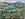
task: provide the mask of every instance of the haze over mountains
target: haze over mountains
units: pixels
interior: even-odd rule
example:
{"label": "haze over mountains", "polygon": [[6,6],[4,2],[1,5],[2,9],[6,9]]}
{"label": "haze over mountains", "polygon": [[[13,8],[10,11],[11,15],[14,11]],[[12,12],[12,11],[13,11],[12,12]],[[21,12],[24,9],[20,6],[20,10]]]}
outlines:
{"label": "haze over mountains", "polygon": [[25,3],[25,0],[0,0],[0,2],[5,2],[12,3],[19,2],[17,1]]}
{"label": "haze over mountains", "polygon": [[13,5],[25,5],[25,3],[21,2],[10,3],[6,2],[0,2],[0,4],[4,4]]}
{"label": "haze over mountains", "polygon": [[13,3],[7,3],[11,5],[12,4],[24,5],[25,3],[21,2],[17,2]]}

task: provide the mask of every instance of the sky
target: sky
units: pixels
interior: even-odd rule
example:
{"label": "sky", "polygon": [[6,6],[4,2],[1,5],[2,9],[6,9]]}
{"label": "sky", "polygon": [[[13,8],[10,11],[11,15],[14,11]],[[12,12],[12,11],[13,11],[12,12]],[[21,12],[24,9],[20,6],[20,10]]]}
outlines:
{"label": "sky", "polygon": [[0,0],[0,2],[6,2],[10,3],[19,2],[17,1],[25,3],[25,0]]}
{"label": "sky", "polygon": [[25,0],[5,0],[8,2],[12,2],[12,3],[17,2],[20,1],[18,2],[23,2],[24,4]]}

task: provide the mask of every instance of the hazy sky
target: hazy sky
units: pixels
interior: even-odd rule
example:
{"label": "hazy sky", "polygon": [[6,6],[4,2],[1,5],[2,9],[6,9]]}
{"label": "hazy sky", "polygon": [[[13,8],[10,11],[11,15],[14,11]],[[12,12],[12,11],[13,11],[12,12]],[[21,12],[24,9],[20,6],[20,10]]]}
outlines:
{"label": "hazy sky", "polygon": [[23,2],[24,4],[25,0],[5,0],[8,2],[12,2],[13,3],[19,1],[19,2]]}
{"label": "hazy sky", "polygon": [[13,3],[18,1],[25,2],[25,0],[0,0],[0,2],[4,2],[4,1],[8,2],[12,2]]}
{"label": "hazy sky", "polygon": [[25,0],[5,0],[8,1],[25,1]]}

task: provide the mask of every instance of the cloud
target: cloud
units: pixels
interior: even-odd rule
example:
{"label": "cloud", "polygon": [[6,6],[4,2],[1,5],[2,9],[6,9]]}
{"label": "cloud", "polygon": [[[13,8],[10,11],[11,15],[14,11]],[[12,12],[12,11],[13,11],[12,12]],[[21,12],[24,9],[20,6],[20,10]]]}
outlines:
{"label": "cloud", "polygon": [[4,1],[8,2],[12,2],[13,3],[18,1],[25,2],[25,0],[0,0],[0,2],[6,2]]}
{"label": "cloud", "polygon": [[3,2],[5,0],[0,0],[0,2]]}
{"label": "cloud", "polygon": [[3,2],[7,0],[5,0],[0,0],[0,2]]}
{"label": "cloud", "polygon": [[25,0],[5,0],[8,1],[25,1]]}

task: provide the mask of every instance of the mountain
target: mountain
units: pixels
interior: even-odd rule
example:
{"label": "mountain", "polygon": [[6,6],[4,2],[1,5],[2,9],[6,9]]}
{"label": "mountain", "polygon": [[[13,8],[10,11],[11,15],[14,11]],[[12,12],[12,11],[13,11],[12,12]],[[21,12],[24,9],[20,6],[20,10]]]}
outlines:
{"label": "mountain", "polygon": [[13,3],[13,4],[24,5],[24,3],[22,2],[15,2],[17,3]]}
{"label": "mountain", "polygon": [[15,5],[14,4],[20,5],[24,5],[24,3],[22,2],[17,2],[15,3],[8,3],[8,5],[13,5],[11,4]]}
{"label": "mountain", "polygon": [[6,2],[2,2],[3,4],[14,5],[24,5],[25,3],[21,2],[10,3]]}
{"label": "mountain", "polygon": [[20,2],[13,3],[1,2],[0,1],[0,5],[5,6],[3,7],[7,6],[7,8],[16,8],[20,6],[20,5],[24,5],[24,3]]}

